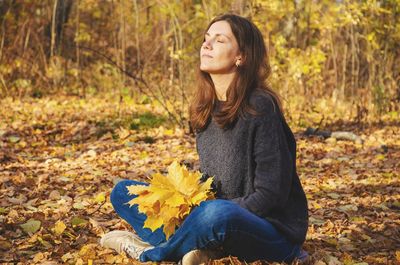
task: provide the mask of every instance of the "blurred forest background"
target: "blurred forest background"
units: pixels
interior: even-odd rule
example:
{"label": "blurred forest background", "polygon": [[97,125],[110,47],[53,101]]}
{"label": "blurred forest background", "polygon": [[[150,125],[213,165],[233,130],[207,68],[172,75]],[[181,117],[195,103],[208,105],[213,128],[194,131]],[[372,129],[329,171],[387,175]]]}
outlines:
{"label": "blurred forest background", "polygon": [[0,8],[0,97],[23,97],[28,96],[37,97],[60,93],[82,97],[102,93],[111,93],[119,96],[121,100],[127,96],[142,100],[158,100],[170,118],[184,127],[187,116],[188,100],[194,88],[195,70],[198,66],[198,55],[205,27],[215,15],[231,10],[252,19],[263,33],[269,50],[273,72],[270,82],[288,104],[321,112],[316,102],[325,99],[321,107],[336,110],[346,108],[352,118],[359,121],[371,116],[398,111],[400,103],[400,0],[335,1],[331,0],[261,0],[211,1],[189,0],[175,1],[153,0],[139,1],[58,0],[46,1],[24,0],[1,0]]}

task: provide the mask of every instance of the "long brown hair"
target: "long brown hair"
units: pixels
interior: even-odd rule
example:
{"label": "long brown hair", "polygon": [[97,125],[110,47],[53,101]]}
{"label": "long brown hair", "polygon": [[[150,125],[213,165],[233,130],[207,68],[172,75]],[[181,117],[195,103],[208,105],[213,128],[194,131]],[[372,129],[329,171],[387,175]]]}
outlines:
{"label": "long brown hair", "polygon": [[252,91],[256,89],[263,90],[273,97],[281,110],[281,103],[279,97],[270,87],[267,82],[271,72],[267,50],[261,32],[252,22],[245,18],[232,14],[223,14],[213,19],[206,28],[205,32],[207,32],[211,25],[218,21],[224,21],[228,22],[237,41],[240,52],[243,56],[242,65],[238,68],[235,76],[227,91],[227,100],[218,111],[213,112],[217,97],[216,96],[215,88],[209,73],[202,71],[198,67],[197,84],[197,89],[189,110],[191,127],[196,131],[201,131],[206,127],[212,116],[221,128],[227,128],[235,122],[238,117],[246,112],[253,114],[258,114],[249,104],[249,97]]}

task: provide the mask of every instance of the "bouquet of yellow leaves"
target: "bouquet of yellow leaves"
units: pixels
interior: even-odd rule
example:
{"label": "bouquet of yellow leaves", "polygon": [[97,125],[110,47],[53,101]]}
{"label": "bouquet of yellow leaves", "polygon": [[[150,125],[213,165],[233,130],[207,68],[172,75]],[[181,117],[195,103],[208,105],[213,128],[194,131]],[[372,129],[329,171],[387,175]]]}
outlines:
{"label": "bouquet of yellow leaves", "polygon": [[202,175],[200,172],[190,173],[185,166],[181,166],[178,162],[174,161],[168,168],[168,175],[166,176],[156,172],[152,177],[148,186],[142,185],[132,185],[127,187],[129,195],[139,195],[127,203],[131,206],[137,204],[139,212],[144,213],[147,217],[144,223],[144,228],[149,228],[154,231],[164,225],[163,230],[167,240],[175,231],[175,228],[181,224],[185,218],[190,212],[192,208],[198,205],[203,201],[210,199],[214,199],[214,195],[211,190],[212,178],[208,178],[204,183],[199,182]]}

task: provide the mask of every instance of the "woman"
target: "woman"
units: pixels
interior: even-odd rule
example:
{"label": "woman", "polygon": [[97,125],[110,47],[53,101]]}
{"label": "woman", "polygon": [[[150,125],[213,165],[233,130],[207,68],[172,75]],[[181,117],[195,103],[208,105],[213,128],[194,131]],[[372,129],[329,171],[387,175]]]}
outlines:
{"label": "woman", "polygon": [[246,19],[232,14],[225,14],[214,19],[207,28],[200,52],[200,68],[198,88],[190,109],[191,124],[196,134],[196,144],[204,179],[211,175],[215,178],[213,184],[218,199],[204,202],[193,210],[173,236],[167,242],[160,228],[153,233],[148,229],[143,229],[144,215],[137,213],[137,207],[129,208],[125,203],[134,197],[127,195],[126,185],[139,184],[134,181],[123,181],[116,185],[111,195],[111,201],[117,213],[132,225],[137,234],[123,231],[116,231],[106,234],[101,241],[102,245],[126,252],[132,257],[138,258],[142,261],[181,260],[183,264],[196,264],[225,255],[232,255],[249,262],[260,259],[269,261],[290,262],[305,255],[301,248],[306,236],[308,221],[307,201],[296,171],[296,145],[294,137],[282,114],[279,99],[266,83],[270,70],[266,49],[261,33],[253,23]]}

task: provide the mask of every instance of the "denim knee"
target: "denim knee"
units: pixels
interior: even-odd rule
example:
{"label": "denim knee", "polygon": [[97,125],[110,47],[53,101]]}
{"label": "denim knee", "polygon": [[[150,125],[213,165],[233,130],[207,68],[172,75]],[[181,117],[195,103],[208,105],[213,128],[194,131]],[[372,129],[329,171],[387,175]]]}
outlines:
{"label": "denim knee", "polygon": [[147,184],[138,181],[130,180],[122,180],[116,184],[111,192],[110,197],[111,204],[112,204],[115,209],[115,204],[121,204],[119,203],[124,202],[126,203],[132,195],[129,195],[128,192],[127,186],[134,185],[145,185]]}
{"label": "denim knee", "polygon": [[[128,193],[128,191],[126,187],[128,183],[128,180],[122,180],[115,185],[111,192],[110,196],[110,200],[112,204],[113,204],[118,201],[120,201],[124,196],[125,198]],[[125,196],[124,195],[125,193]]]}
{"label": "denim knee", "polygon": [[201,219],[202,223],[208,224],[215,228],[215,226],[226,225],[230,223],[236,216],[237,211],[239,206],[234,203],[230,201],[217,199],[218,200],[213,200],[202,202],[198,208],[197,216]]}

